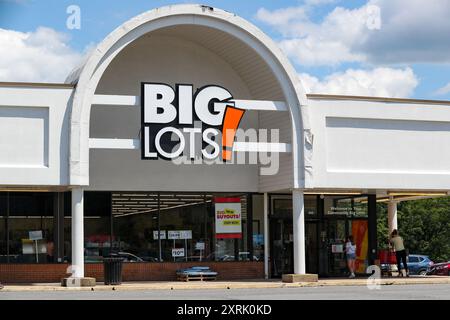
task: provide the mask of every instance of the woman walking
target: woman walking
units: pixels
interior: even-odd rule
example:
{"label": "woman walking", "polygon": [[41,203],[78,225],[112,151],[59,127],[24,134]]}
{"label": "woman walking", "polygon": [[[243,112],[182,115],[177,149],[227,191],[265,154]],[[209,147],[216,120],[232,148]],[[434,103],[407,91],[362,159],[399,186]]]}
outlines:
{"label": "woman walking", "polygon": [[347,237],[347,241],[345,245],[345,249],[347,261],[347,265],[350,272],[350,274],[349,278],[355,278],[355,269],[356,249],[356,245],[354,242],[353,236],[351,235]]}
{"label": "woman walking", "polygon": [[403,239],[398,233],[397,229],[394,229],[391,234],[391,241],[390,241],[394,248],[396,255],[397,264],[398,270],[398,276],[402,278],[403,275],[401,267],[401,262],[403,262],[406,277],[409,277],[409,273],[407,265],[406,252],[404,245]]}

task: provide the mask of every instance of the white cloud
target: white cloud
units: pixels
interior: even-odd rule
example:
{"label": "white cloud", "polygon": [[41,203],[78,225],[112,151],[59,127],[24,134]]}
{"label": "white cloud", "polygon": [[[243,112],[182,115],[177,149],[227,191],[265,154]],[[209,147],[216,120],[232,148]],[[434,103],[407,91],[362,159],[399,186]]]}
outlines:
{"label": "white cloud", "polygon": [[325,77],[322,81],[315,77],[305,73],[299,75],[307,93],[334,94],[351,95],[374,96],[405,98],[411,96],[419,81],[411,68],[398,69],[392,68],[376,68],[372,70],[349,69],[344,72],[337,72]]}
{"label": "white cloud", "polygon": [[445,95],[449,93],[450,93],[450,82],[448,83],[444,86],[438,89],[433,93],[436,95]]}
{"label": "white cloud", "polygon": [[284,37],[279,43],[284,51],[297,62],[303,65],[334,65],[345,62],[365,62],[373,64],[387,64],[425,62],[450,62],[450,43],[447,39],[450,32],[450,0],[435,0],[431,1],[411,0],[406,2],[402,0],[369,0],[366,4],[358,8],[352,9],[337,7],[326,15],[320,22],[315,22],[310,18],[311,14],[310,8],[306,5],[269,11],[265,9],[258,10],[256,17],[261,21],[271,26]]}
{"label": "white cloud", "polygon": [[333,3],[339,0],[305,0],[305,4],[308,5],[315,6],[324,4],[328,4]]}
{"label": "white cloud", "polygon": [[63,82],[69,73],[81,60],[84,55],[72,49],[68,44],[68,37],[64,34],[56,31],[50,28],[40,27],[36,31],[26,33],[10,30],[0,29],[0,81],[48,82]]}
{"label": "white cloud", "polygon": [[282,50],[296,62],[299,64],[311,66],[312,65],[337,65],[343,61],[350,62],[357,62],[364,61],[364,55],[352,53],[346,45],[338,41],[318,41],[312,37],[308,37],[304,39],[292,39],[280,41],[279,45]]}
{"label": "white cloud", "polygon": [[256,15],[258,19],[264,22],[269,25],[279,28],[279,32],[280,31],[284,33],[286,31],[285,28],[292,24],[298,23],[300,21],[308,21],[308,16],[306,12],[306,8],[302,6],[298,7],[293,7],[283,8],[272,11],[270,11],[264,8],[261,8],[258,10]]}

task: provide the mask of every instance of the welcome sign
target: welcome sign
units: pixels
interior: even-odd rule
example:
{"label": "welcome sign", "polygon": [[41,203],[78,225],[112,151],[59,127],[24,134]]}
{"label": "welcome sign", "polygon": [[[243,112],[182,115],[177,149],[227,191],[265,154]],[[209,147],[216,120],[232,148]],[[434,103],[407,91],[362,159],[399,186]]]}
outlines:
{"label": "welcome sign", "polygon": [[228,238],[242,238],[242,222],[241,205],[240,198],[223,198],[215,197],[215,221],[216,237],[217,239]]}

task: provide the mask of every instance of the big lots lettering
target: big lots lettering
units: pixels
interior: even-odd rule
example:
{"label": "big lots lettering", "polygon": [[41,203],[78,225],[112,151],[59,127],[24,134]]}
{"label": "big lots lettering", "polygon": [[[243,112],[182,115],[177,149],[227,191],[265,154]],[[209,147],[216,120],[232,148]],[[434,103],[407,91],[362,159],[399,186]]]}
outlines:
{"label": "big lots lettering", "polygon": [[[234,108],[233,95],[226,89],[216,85],[211,85],[200,88],[194,93],[193,85],[183,84],[177,84],[174,89],[167,84],[155,83],[141,83],[141,96],[142,146],[142,159],[173,159],[182,155],[186,144],[186,139],[189,139],[190,149],[189,157],[194,160],[196,135],[201,135],[202,145],[201,151],[204,158],[209,159],[217,158],[221,150],[218,137],[221,133],[227,108]],[[201,122],[201,128],[194,126],[194,122]],[[242,117],[243,112],[239,115]]]}

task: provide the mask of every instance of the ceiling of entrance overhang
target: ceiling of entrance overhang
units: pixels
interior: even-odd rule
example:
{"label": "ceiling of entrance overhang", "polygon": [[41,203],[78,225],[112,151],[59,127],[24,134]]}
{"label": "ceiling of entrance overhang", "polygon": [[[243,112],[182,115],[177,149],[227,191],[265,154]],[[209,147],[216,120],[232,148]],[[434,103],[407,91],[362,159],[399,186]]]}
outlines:
{"label": "ceiling of entrance overhang", "polygon": [[180,25],[161,29],[147,36],[151,36],[153,34],[179,38],[193,42],[213,52],[229,63],[244,81],[247,85],[254,99],[261,100],[284,100],[281,88],[266,62],[249,46],[233,36],[223,31],[202,26],[194,25]]}
{"label": "ceiling of entrance overhang", "polygon": [[136,41],[151,41],[151,36],[161,36],[179,38],[183,40],[193,42],[211,51],[220,57],[230,65],[247,85],[252,97],[247,97],[258,100],[275,100],[282,101],[284,100],[281,88],[266,62],[247,45],[236,38],[223,31],[202,26],[194,25],[178,25],[157,30],[142,37]]}

